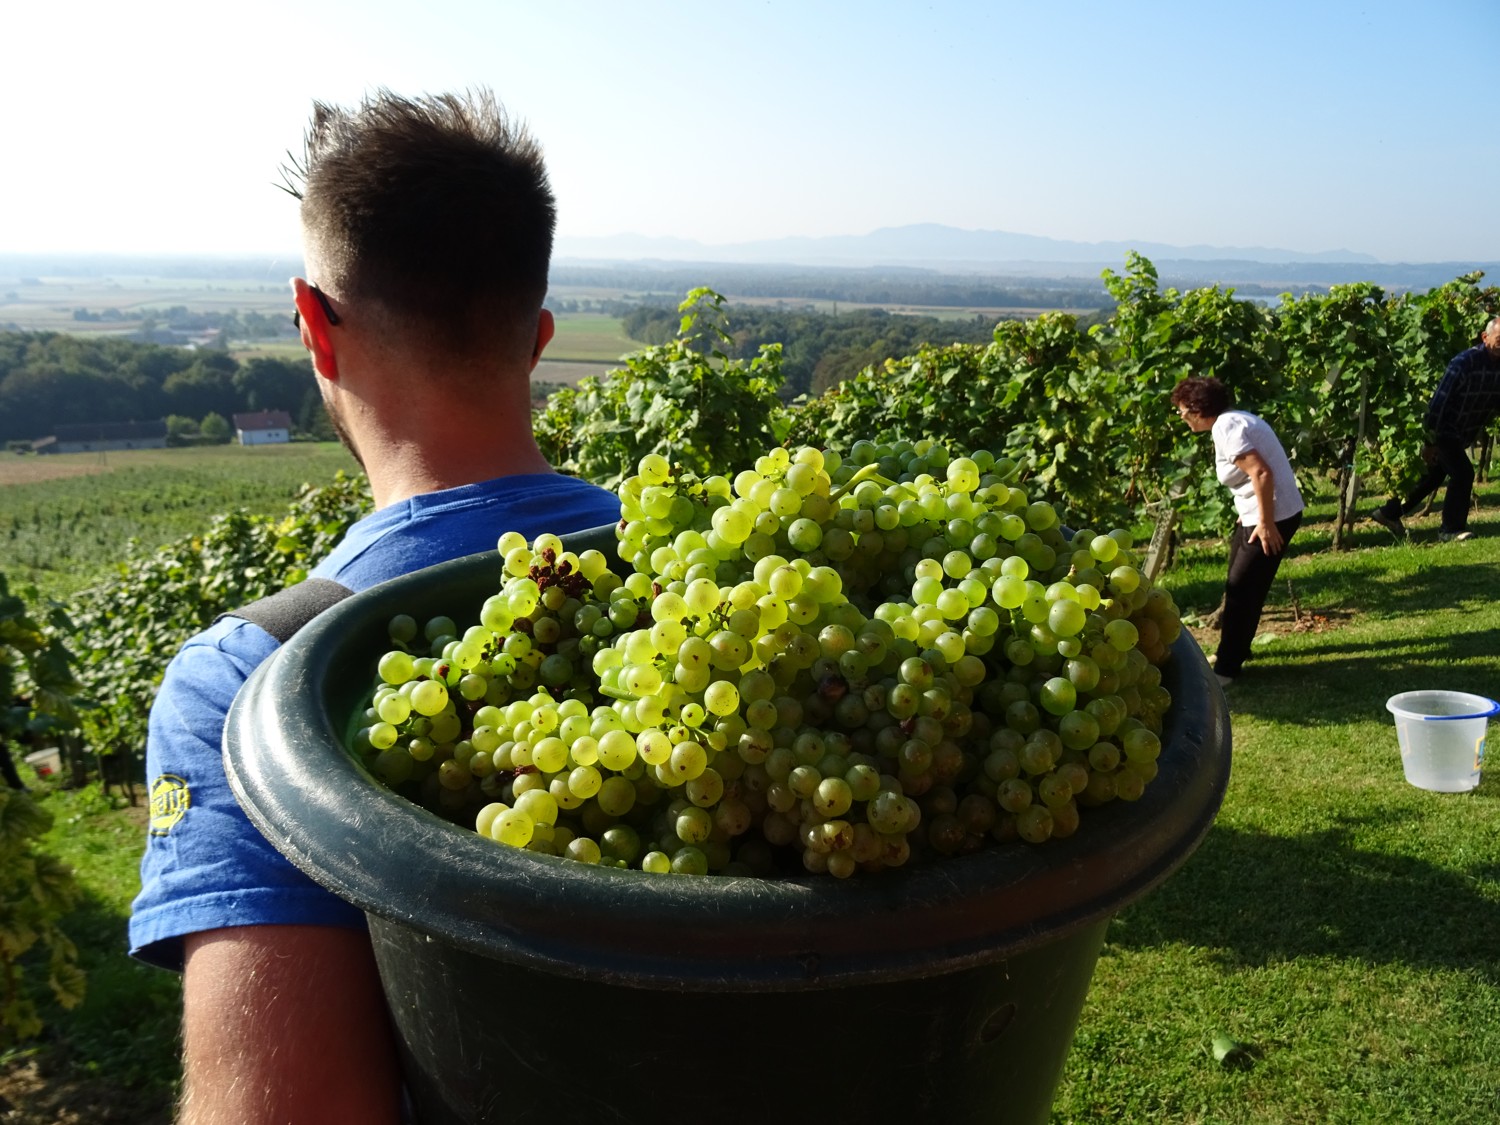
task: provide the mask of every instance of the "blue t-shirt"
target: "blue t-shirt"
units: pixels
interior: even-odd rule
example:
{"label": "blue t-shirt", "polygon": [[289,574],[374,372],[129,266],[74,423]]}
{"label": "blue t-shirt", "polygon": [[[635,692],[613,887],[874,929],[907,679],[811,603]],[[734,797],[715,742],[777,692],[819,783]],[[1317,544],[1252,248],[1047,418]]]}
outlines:
{"label": "blue t-shirt", "polygon": [[[130,953],[147,962],[180,970],[184,935],[226,927],[257,924],[312,924],[363,927],[364,914],[307,878],[264,839],[238,806],[222,767],[221,740],[229,706],[246,679],[278,646],[262,628],[231,616],[189,639],[168,667],[148,719],[147,769],[151,795],[151,823],[141,868],[142,890],[134,902],[129,927]],[[595,486],[557,473],[507,477],[415,497],[383,508],[358,522],[312,575],[338,581],[357,591],[417,569],[493,548],[502,532],[518,531],[529,539],[545,532],[562,534],[618,521],[618,498]]]}

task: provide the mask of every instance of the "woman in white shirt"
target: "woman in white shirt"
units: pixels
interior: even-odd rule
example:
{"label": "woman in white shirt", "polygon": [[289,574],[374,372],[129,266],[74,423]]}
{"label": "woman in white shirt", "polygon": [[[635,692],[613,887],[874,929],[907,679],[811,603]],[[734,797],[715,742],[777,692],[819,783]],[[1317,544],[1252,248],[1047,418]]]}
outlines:
{"label": "woman in white shirt", "polygon": [[1213,439],[1217,477],[1232,493],[1238,518],[1231,540],[1215,672],[1225,687],[1239,675],[1250,650],[1268,592],[1289,542],[1300,523],[1304,505],[1290,462],[1274,430],[1261,418],[1248,412],[1230,409],[1229,390],[1215,377],[1189,377],[1176,385],[1170,399],[1193,433],[1210,432]]}

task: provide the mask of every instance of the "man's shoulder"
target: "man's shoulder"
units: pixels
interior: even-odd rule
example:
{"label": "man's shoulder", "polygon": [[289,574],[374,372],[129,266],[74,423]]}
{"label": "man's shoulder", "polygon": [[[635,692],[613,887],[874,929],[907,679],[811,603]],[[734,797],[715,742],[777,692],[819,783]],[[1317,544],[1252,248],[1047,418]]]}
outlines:
{"label": "man's shoulder", "polygon": [[277,651],[278,642],[261,629],[242,619],[226,617],[185,641],[168,664],[151,709],[151,745],[158,756],[172,746],[202,744],[217,746],[224,719],[236,694],[256,668]]}
{"label": "man's shoulder", "polygon": [[483,509],[492,519],[575,521],[581,519],[597,521],[601,513],[617,514],[619,501],[615,494],[590,482],[560,473],[538,473],[505,476],[415,496],[365,518],[374,524],[379,516],[394,524],[468,518],[475,509]]}
{"label": "man's shoulder", "polygon": [[1477,394],[1487,397],[1500,392],[1500,356],[1495,355],[1482,346],[1475,346],[1454,357],[1434,393],[1434,399],[1440,400],[1445,398],[1461,400],[1470,399]]}
{"label": "man's shoulder", "polygon": [[1449,364],[1448,372],[1464,374],[1477,371],[1490,372],[1500,372],[1500,358],[1491,353],[1483,345],[1476,345],[1457,354]]}
{"label": "man's shoulder", "polygon": [[183,643],[173,661],[174,668],[194,679],[223,678],[230,680],[241,679],[272,654],[279,643],[263,629],[230,611]]}
{"label": "man's shoulder", "polygon": [[357,590],[405,573],[460,557],[494,549],[500,535],[514,530],[530,539],[547,532],[562,535],[618,521],[619,497],[593,484],[560,474],[534,474],[501,478],[411,498],[362,521],[314,572],[317,577],[332,579]]}

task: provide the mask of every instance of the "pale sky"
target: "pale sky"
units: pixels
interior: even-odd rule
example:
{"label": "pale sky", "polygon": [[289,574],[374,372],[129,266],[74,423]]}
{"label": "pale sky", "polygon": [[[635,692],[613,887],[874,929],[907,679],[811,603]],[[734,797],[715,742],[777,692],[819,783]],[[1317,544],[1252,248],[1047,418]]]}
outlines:
{"label": "pale sky", "polygon": [[564,236],[640,233],[720,244],[762,238],[866,233],[880,227],[928,222],[1084,241],[1122,240],[1368,253],[1384,261],[1500,261],[1500,146],[1495,139],[1500,78],[1500,8],[1491,0],[1276,0],[1255,4],[1216,3],[831,0],[522,0],[256,0],[234,5],[176,0],[18,0],[5,14],[6,63],[0,69],[0,252],[277,253],[296,251],[295,203],[274,187],[285,151],[298,148],[312,100],[350,103],[380,85],[410,95],[486,84],[540,139],[547,154]]}

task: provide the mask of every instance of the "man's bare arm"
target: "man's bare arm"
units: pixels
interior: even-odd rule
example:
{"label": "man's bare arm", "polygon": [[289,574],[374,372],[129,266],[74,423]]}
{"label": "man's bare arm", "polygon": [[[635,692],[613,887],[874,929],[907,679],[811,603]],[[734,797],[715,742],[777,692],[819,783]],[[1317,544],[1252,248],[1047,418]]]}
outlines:
{"label": "man's bare arm", "polygon": [[189,936],[184,974],[184,1095],[180,1125],[332,1125],[339,1121],[385,1125],[399,1120],[400,1081],[394,1044],[367,934],[337,927],[258,925],[211,931]]}

